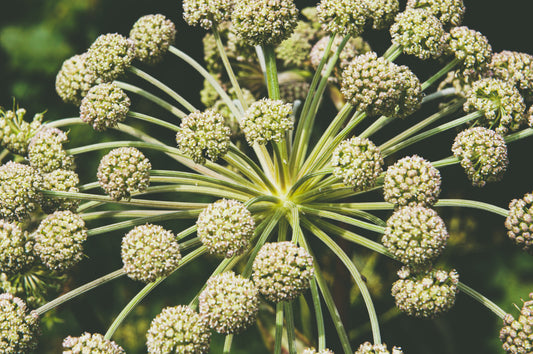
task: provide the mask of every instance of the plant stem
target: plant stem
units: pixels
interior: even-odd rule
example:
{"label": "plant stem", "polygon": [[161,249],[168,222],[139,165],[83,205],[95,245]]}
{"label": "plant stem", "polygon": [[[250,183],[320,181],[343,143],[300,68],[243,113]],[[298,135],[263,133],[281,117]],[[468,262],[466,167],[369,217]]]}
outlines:
{"label": "plant stem", "polygon": [[228,335],[226,335],[224,343],[223,352],[225,354],[229,354],[231,351],[232,343],[234,334],[230,334]]}
{"label": "plant stem", "polygon": [[383,149],[382,152],[383,156],[386,157],[408,146],[432,136],[476,119],[482,116],[484,114],[480,111],[476,111],[465,116],[454,120],[431,129],[424,132],[411,137],[386,149]]}
{"label": "plant stem", "polygon": [[456,66],[460,63],[460,59],[454,58],[453,60],[440,70],[428,79],[421,85],[422,89],[422,91],[424,91],[444,75],[446,74]]}
{"label": "plant stem", "polygon": [[278,302],[276,305],[276,323],[275,338],[274,353],[277,354],[281,354],[282,350],[283,325],[283,313],[284,311],[283,302]]}
{"label": "plant stem", "polygon": [[[156,287],[167,278],[170,274],[166,276],[158,278],[157,280],[148,284],[134,297],[130,301],[122,310],[116,318],[108,329],[104,337],[107,339],[111,339],[116,330],[132,310]],[[206,252],[205,246],[202,246],[183,257],[179,264],[177,268],[173,270],[171,274],[173,273],[201,255]]]}
{"label": "plant stem", "polygon": [[127,115],[132,118],[144,121],[155,124],[162,127],[166,128],[175,132],[181,131],[180,127],[177,126],[173,124],[157,118],[141,113],[129,111]]}
{"label": "plant stem", "polygon": [[294,317],[292,302],[288,301],[283,302],[285,308],[284,310],[286,326],[287,337],[289,350],[289,354],[296,354],[295,334]]}
{"label": "plant stem", "polygon": [[362,279],[361,275],[353,263],[339,245],[335,242],[324,232],[322,230],[306,219],[303,219],[303,225],[307,228],[325,244],[344,264],[350,273],[355,282],[358,287],[366,305],[372,329],[374,344],[380,344],[381,342],[379,323],[372,299],[364,280]]}
{"label": "plant stem", "polygon": [[114,83],[123,90],[131,92],[139,95],[149,100],[158,105],[164,109],[168,111],[177,117],[183,119],[187,114],[176,107],[172,105],[166,101],[150,93],[143,89],[127,83],[115,80]]}
{"label": "plant stem", "polygon": [[471,297],[486,307],[503,320],[506,315],[506,312],[493,302],[489,299],[484,296],[480,293],[460,281],[458,284],[458,288],[463,292]]}
{"label": "plant stem", "polygon": [[457,93],[456,89],[452,87],[448,87],[434,92],[423,97],[422,102],[422,104],[430,102],[437,99],[446,97],[454,95]]}
{"label": "plant stem", "polygon": [[318,350],[320,351],[326,349],[326,339],[324,321],[321,305],[320,299],[318,291],[317,282],[315,278],[310,280],[310,287],[313,303],[317,325],[318,345]]}
{"label": "plant stem", "polygon": [[122,268],[115,271],[94,280],[62,295],[42,306],[36,309],[35,312],[40,316],[50,310],[80,295],[99,286],[126,274]]}
{"label": "plant stem", "polygon": [[393,138],[383,144],[378,148],[382,151],[386,150],[392,146],[401,142],[427,126],[444,117],[454,112],[463,105],[464,100],[460,100],[460,101],[450,105],[445,108],[414,125],[405,130]]}
{"label": "plant stem", "polygon": [[397,118],[393,117],[382,116],[379,118],[366,129],[361,133],[358,136],[362,138],[368,138],[373,134],[381,129],[391,122]]}
{"label": "plant stem", "polygon": [[369,230],[375,232],[382,233],[386,230],[384,227],[369,223],[346,216],[338,213],[322,210],[316,209],[306,206],[300,206],[300,210],[304,213],[314,215],[323,218],[327,218],[331,219]]}
{"label": "plant stem", "polygon": [[276,58],[274,48],[272,45],[265,45],[261,47],[265,60],[266,80],[269,98],[273,100],[280,100],[280,95],[278,77],[276,62]]}
{"label": "plant stem", "polygon": [[506,217],[509,215],[509,210],[487,203],[478,201],[462,199],[440,199],[435,205],[435,207],[446,207],[450,206],[459,207],[466,207],[484,210],[501,216]]}
{"label": "plant stem", "polygon": [[197,109],[180,95],[176,92],[163,83],[152,76],[141,70],[133,66],[128,67],[128,71],[150,83],[158,88],[164,92],[184,107],[190,112],[198,111]]}

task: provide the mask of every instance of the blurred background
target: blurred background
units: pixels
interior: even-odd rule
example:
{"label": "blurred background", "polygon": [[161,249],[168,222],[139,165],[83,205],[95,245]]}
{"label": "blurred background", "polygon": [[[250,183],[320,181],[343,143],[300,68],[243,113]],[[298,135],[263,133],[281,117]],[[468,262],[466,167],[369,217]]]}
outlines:
{"label": "blurred background", "polygon": [[[77,108],[63,103],[55,92],[55,76],[65,59],[85,51],[100,34],[115,32],[126,35],[135,21],[143,15],[161,13],[173,21],[179,29],[175,45],[200,61],[202,57],[201,39],[205,31],[188,27],[181,18],[181,2],[172,0],[133,1],[124,0],[0,0],[0,106],[10,110],[14,100],[28,111],[28,115],[46,111],[45,120],[77,116]],[[403,347],[405,353],[461,354],[466,353],[501,353],[498,332],[502,322],[486,309],[463,294],[458,296],[457,305],[451,312],[438,319],[422,321],[408,318],[394,310],[390,290],[390,281],[395,279],[396,265],[364,252],[354,251],[354,257],[364,265],[380,318],[385,342]],[[514,247],[506,237],[502,218],[471,210],[449,208],[441,212],[453,237],[441,262],[457,268],[463,281],[492,299],[506,311],[517,315],[514,304],[520,307],[533,289],[533,258]],[[46,323],[39,352],[46,353],[58,352],[61,340],[68,335],[78,336],[84,331],[104,333],[114,317],[142,286],[126,279],[121,279],[59,307],[54,318]],[[524,9],[524,0],[488,1],[465,0],[467,11],[463,24],[486,35],[495,51],[510,50],[533,53],[531,12]],[[189,302],[205,279],[205,268],[213,269],[207,260],[201,264],[196,263],[172,277],[149,296],[131,315],[114,337],[130,353],[145,352],[143,337],[151,319],[165,306]],[[479,199],[505,208],[510,200],[531,191],[531,141],[520,141],[509,147],[511,166],[504,180],[481,189],[473,189],[457,166],[443,169],[443,197]],[[120,267],[120,234],[99,237],[87,243],[88,259],[75,269],[65,288],[70,289]],[[348,328],[354,329],[349,333],[354,347],[365,340],[371,339],[365,311],[357,291],[342,285],[343,273],[330,263],[330,279],[336,297],[343,303],[339,306]],[[198,106],[202,79],[175,57],[168,56],[161,64],[148,71]],[[235,338],[235,353],[267,353],[262,341],[269,338],[265,330],[269,326],[266,319],[261,327],[254,328]],[[429,157],[435,152],[449,151],[449,146],[433,142],[418,145],[416,151],[426,151]],[[76,146],[92,140],[92,133],[74,131],[69,136]],[[92,172],[97,161],[82,161],[78,162],[80,174]],[[435,71],[435,63],[416,66],[416,73],[422,78],[426,70]],[[214,336],[212,353],[219,353],[224,337]],[[299,8],[313,5],[314,1],[298,1]],[[184,225],[176,223],[175,227],[181,229]],[[86,180],[95,180],[91,174]]]}

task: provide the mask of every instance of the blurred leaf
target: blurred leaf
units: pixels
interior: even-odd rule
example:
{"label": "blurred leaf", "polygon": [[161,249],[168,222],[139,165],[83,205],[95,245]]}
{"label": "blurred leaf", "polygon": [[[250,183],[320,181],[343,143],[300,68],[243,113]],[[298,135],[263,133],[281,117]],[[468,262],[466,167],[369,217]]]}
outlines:
{"label": "blurred leaf", "polygon": [[11,26],[3,28],[0,32],[0,45],[7,54],[9,59],[10,66],[14,69],[29,73],[54,74],[59,68],[60,64],[64,58],[72,54],[73,50],[60,33],[53,32],[50,28],[40,23],[39,25],[25,28],[16,26]]}

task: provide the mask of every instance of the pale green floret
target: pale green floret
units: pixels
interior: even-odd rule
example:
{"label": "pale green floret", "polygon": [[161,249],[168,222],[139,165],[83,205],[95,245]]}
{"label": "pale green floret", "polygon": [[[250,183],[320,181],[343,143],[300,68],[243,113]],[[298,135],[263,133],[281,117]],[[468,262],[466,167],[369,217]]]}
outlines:
{"label": "pale green floret", "polygon": [[123,198],[130,198],[132,192],[142,192],[147,188],[150,182],[150,177],[151,163],[138,149],[131,147],[120,147],[112,150],[102,158],[98,167],[97,176],[100,185],[109,196],[117,201]]}
{"label": "pale green floret", "polygon": [[126,69],[130,67],[132,62],[135,57],[135,50],[133,41],[117,33],[110,33],[99,36],[86,52],[85,63],[89,71],[93,72],[101,82],[109,82],[116,79],[125,73]]}
{"label": "pale green floret", "polygon": [[18,224],[6,221],[0,219],[0,272],[4,273],[13,274],[17,273],[23,270],[33,263],[34,259],[32,255],[33,242],[28,239],[28,233],[22,230]]}
{"label": "pale green floret", "polygon": [[431,263],[440,255],[446,246],[449,235],[443,220],[438,215],[434,210],[420,206],[406,206],[397,210],[393,214],[387,221],[387,225],[381,241],[386,248],[400,261],[408,266],[417,268]]}
{"label": "pale green floret", "polygon": [[297,24],[298,16],[298,10],[292,0],[257,0],[253,1],[239,0],[235,0],[232,15],[232,23],[235,34],[247,42],[251,45],[277,45],[290,36]]}
{"label": "pale green floret", "polygon": [[503,51],[493,55],[490,65],[490,70],[492,74],[495,77],[507,82],[512,82],[520,91],[524,96],[526,100],[531,100],[533,97],[533,55],[512,51]]}
{"label": "pale green floret", "polygon": [[408,0],[406,7],[409,8],[422,8],[428,10],[433,15],[437,17],[442,23],[442,24],[448,28],[455,26],[459,26],[462,22],[465,10],[463,0]]}
{"label": "pale green floret", "polygon": [[188,354],[201,354],[208,353],[210,341],[211,333],[204,318],[187,306],[180,305],[173,307],[165,307],[152,321],[149,329],[146,335],[148,353],[153,354],[173,353]]}
{"label": "pale green floret", "polygon": [[312,47],[311,41],[315,38],[316,30],[307,22],[299,21],[294,31],[291,36],[280,43],[275,49],[277,58],[283,61],[284,66],[289,67],[287,66],[302,67],[309,59],[309,53]]}
{"label": "pale green floret", "polygon": [[38,172],[30,166],[10,161],[0,166],[0,217],[10,221],[23,221],[29,217],[32,212],[36,210],[39,201],[42,194],[38,191],[42,188],[42,178]]}
{"label": "pale green floret", "polygon": [[23,155],[27,154],[27,148],[31,138],[40,129],[43,116],[42,114],[36,114],[31,122],[24,121],[24,115],[26,114],[26,110],[22,108],[5,111],[0,106],[0,142],[1,146],[16,154]]}
{"label": "pale green floret", "polygon": [[250,211],[240,201],[223,199],[208,205],[200,214],[196,223],[198,236],[210,253],[221,255],[227,258],[242,254],[248,248],[250,239],[253,236],[255,223]]}
{"label": "pale green floret", "polygon": [[30,353],[34,352],[37,346],[37,338],[40,333],[39,324],[39,316],[33,311],[29,312],[27,308],[26,304],[23,300],[8,293],[4,293],[0,295],[0,353]]}
{"label": "pale green floret", "polygon": [[253,145],[254,143],[265,144],[269,141],[280,142],[284,139],[285,132],[293,129],[294,122],[292,115],[292,105],[279,100],[275,100],[264,98],[251,104],[241,120],[241,128],[249,144]]}
{"label": "pale green floret", "polygon": [[509,214],[505,221],[505,226],[508,231],[507,232],[508,237],[512,240],[525,251],[533,255],[533,193],[527,193],[520,199],[513,199],[509,205]]}
{"label": "pale green floret", "polygon": [[405,54],[412,55],[424,60],[431,58],[436,58],[441,56],[446,46],[447,36],[439,19],[424,9],[408,9],[400,13],[395,17],[395,21],[390,28],[390,32],[393,44],[399,45]]}
{"label": "pale green floret", "polygon": [[198,25],[207,30],[221,22],[230,20],[234,1],[232,0],[183,0],[183,19],[191,26],[198,26]]}
{"label": "pale green floret", "polygon": [[511,354],[527,354],[533,352],[533,293],[529,293],[529,300],[525,301],[522,308],[521,308],[519,317],[516,319],[510,314],[506,315],[503,321],[504,325],[500,331],[499,337],[503,344],[502,346],[505,352]]}
{"label": "pale green floret", "polygon": [[429,207],[436,203],[440,190],[441,181],[440,172],[428,161],[417,155],[413,155],[401,159],[387,169],[384,180],[383,191],[385,201],[393,204],[397,207],[402,206],[412,206],[419,205]]}
{"label": "pale green floret", "polygon": [[67,134],[61,130],[57,128],[44,127],[35,134],[28,145],[28,160],[31,166],[43,173],[48,173],[58,169],[66,169],[70,170],[75,168],[74,157],[66,152],[63,146],[64,143],[68,142]]}
{"label": "pale green floret", "polygon": [[135,50],[135,58],[143,63],[154,64],[160,62],[164,55],[168,50],[169,46],[174,43],[176,33],[176,29],[174,23],[161,14],[147,15],[140,18],[136,21],[129,33],[129,38],[133,41]]}
{"label": "pale green floret", "polygon": [[253,263],[252,270],[252,279],[262,296],[268,300],[277,303],[283,301],[289,301],[294,299],[300,295],[309,288],[309,281],[314,277],[313,259],[311,255],[303,248],[289,241],[282,242],[265,243],[258,253]]}
{"label": "pale green floret", "polygon": [[528,109],[526,113],[526,116],[528,121],[528,125],[530,128],[533,127],[533,105],[531,105]]}
{"label": "pale green floret", "polygon": [[232,334],[240,332],[244,330],[254,322],[257,316],[259,303],[258,290],[251,280],[245,278],[230,271],[212,277],[207,281],[206,286],[199,296],[199,315],[205,318],[209,327],[215,331],[222,334]]}
{"label": "pale green floret", "polygon": [[96,333],[91,334],[91,333],[86,332],[81,335],[82,336],[76,337],[69,336],[64,339],[62,344],[63,348],[63,354],[83,354],[87,353],[96,354],[122,354],[127,352],[115,342],[105,338],[102,334]]}
{"label": "pale green floret", "polygon": [[347,101],[360,111],[364,111],[373,116],[382,115],[398,117],[402,118],[414,112],[419,108],[422,97],[421,86],[417,77],[405,66],[399,66],[379,56],[374,51],[355,57],[342,73],[341,91]]}
{"label": "pale green floret", "polygon": [[466,101],[463,107],[465,112],[481,111],[484,116],[477,121],[482,125],[494,130],[498,133],[504,135],[511,131],[516,131],[523,125],[527,124],[524,101],[517,88],[512,83],[493,78],[486,78],[474,82],[471,88],[466,94]]}
{"label": "pale green floret", "polygon": [[492,57],[492,48],[485,36],[478,31],[472,30],[465,26],[451,28],[448,43],[447,51],[455,56],[455,58],[460,61],[460,73],[465,76],[478,75],[483,72],[491,61]]}
{"label": "pale green floret", "polygon": [[376,181],[383,169],[382,167],[384,162],[380,150],[367,138],[352,137],[352,138],[341,142],[338,147],[334,150],[331,161],[331,166],[334,167],[333,174],[337,178],[342,179],[344,184],[353,187],[359,191],[365,190],[373,187]]}
{"label": "pale green floret", "polygon": [[[42,190],[68,192],[79,192],[79,177],[77,173],[71,170],[58,169],[49,173],[43,174],[43,183]],[[40,202],[41,207],[44,212],[49,214],[59,210],[69,210],[74,212],[80,204],[80,200],[68,198],[52,197],[43,196],[42,200]]]}
{"label": "pale green floret", "polygon": [[458,290],[459,274],[454,270],[449,272],[442,270],[432,269],[417,273],[404,266],[397,272],[400,279],[393,283],[392,292],[397,308],[409,316],[421,318],[434,318],[447,311],[453,307]]}
{"label": "pale green floret", "polygon": [[63,272],[71,268],[83,259],[83,245],[87,237],[87,229],[83,220],[80,216],[70,211],[57,211],[42,220],[37,229],[32,235],[34,242],[34,253],[46,267],[52,270]]}
{"label": "pale green floret", "polygon": [[225,120],[222,115],[211,109],[204,112],[197,111],[191,113],[181,120],[180,130],[176,135],[176,141],[181,152],[191,158],[195,163],[204,164],[207,158],[214,161],[223,156],[229,150],[231,129],[225,125]]}
{"label": "pale green floret", "polygon": [[461,166],[463,167],[468,177],[472,182],[473,186],[482,187],[488,182],[493,182],[500,181],[503,177],[508,165],[507,148],[504,138],[499,134],[492,130],[481,127],[474,127],[460,132],[456,137],[452,146],[452,151],[454,155],[460,159]]}
{"label": "pale green floret", "polygon": [[[360,37],[351,37],[345,45],[340,54],[332,75],[328,79],[330,82],[337,83],[340,79],[343,70],[351,63],[353,59],[362,54],[368,53],[371,49],[369,44]],[[314,69],[318,69],[317,68],[324,55],[333,55],[342,41],[342,37],[336,36],[330,49],[330,53],[325,53],[325,50],[330,39],[330,36],[325,36],[314,44],[309,55],[310,62]],[[322,74],[326,72],[327,67],[324,67]]]}
{"label": "pale green floret", "polygon": [[146,224],[137,226],[128,232],[122,239],[121,256],[124,270],[131,279],[147,283],[154,281],[158,278],[169,275],[178,265],[181,258],[180,248],[175,236],[171,231],[164,229],[161,225]]}
{"label": "pale green floret", "polygon": [[331,350],[326,348],[318,351],[313,347],[307,347],[309,348],[304,348],[301,354],[333,354],[335,353]]}
{"label": "pale green floret", "polygon": [[372,25],[374,29],[385,29],[389,27],[394,21],[394,19],[399,10],[400,5],[398,0],[366,0],[366,5],[369,11],[370,17],[372,21]]}
{"label": "pale green floret", "polygon": [[366,342],[362,344],[361,344],[358,349],[354,354],[403,354],[402,348],[394,346],[392,349],[392,352],[389,351],[386,344],[371,344],[370,342]]}
{"label": "pale green floret", "polygon": [[80,109],[80,119],[92,126],[95,130],[100,131],[116,127],[118,123],[123,122],[126,118],[131,102],[125,92],[114,83],[103,83],[91,88],[81,102]]}
{"label": "pale green floret", "polygon": [[322,29],[329,34],[337,34],[343,36],[350,35],[354,37],[359,36],[363,31],[367,20],[371,17],[366,0],[322,0],[317,6],[317,13],[318,19],[322,26]]}
{"label": "pale green floret", "polygon": [[67,103],[71,103],[78,106],[92,86],[97,84],[98,79],[94,72],[89,69],[86,64],[86,53],[79,55],[75,55],[64,61],[61,68],[56,76],[55,87],[57,93],[62,100]]}

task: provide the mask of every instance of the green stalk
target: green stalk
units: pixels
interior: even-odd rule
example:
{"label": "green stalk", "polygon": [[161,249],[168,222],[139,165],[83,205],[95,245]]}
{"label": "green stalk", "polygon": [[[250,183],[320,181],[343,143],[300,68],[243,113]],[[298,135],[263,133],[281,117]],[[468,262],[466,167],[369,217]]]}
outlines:
{"label": "green stalk", "polygon": [[276,321],[275,338],[274,353],[277,354],[281,354],[282,350],[283,325],[284,309],[283,302],[278,302],[276,305]]}
{"label": "green stalk", "polygon": [[503,138],[505,138],[505,142],[508,143],[513,142],[526,137],[533,135],[533,128],[526,128],[521,131],[511,134],[508,135]]}
{"label": "green stalk", "polygon": [[305,227],[306,227],[326,245],[343,263],[350,273],[360,291],[366,306],[370,321],[373,335],[373,340],[374,344],[380,344],[381,342],[379,323],[377,316],[370,293],[361,275],[351,260],[337,243],[336,243],[323,231],[315,225],[304,218],[303,222]]}
{"label": "green stalk", "polygon": [[[239,159],[245,163],[249,168],[244,167],[241,172],[246,175],[247,175],[250,180],[254,181],[260,185],[264,186],[266,188],[272,193],[276,193],[276,188],[265,174],[254,161],[234,145],[232,143],[230,146],[230,152],[234,158]],[[251,173],[250,168],[255,174],[255,175]]]}
{"label": "green stalk", "polygon": [[196,209],[198,210],[182,211],[167,213],[161,215],[141,217],[133,219],[102,226],[93,228],[87,231],[88,236],[93,236],[107,233],[118,230],[131,228],[136,226],[141,225],[148,223],[152,223],[164,221],[168,220],[183,219],[192,219],[197,218],[200,213],[203,209]]}
{"label": "green stalk", "polygon": [[261,195],[264,191],[256,189],[249,190],[251,189],[249,187],[208,176],[187,172],[168,170],[150,170],[150,177],[168,177],[168,182],[189,184],[196,185],[196,184],[208,186],[218,186],[222,188],[228,188],[234,191],[238,191],[249,194],[251,196]]}
{"label": "green stalk", "polygon": [[148,216],[158,216],[170,213],[177,213],[173,210],[159,210],[141,209],[139,210],[105,210],[93,212],[83,213],[78,213],[79,216],[85,221],[108,219],[133,218]]}
{"label": "green stalk", "polygon": [[216,23],[212,28],[212,32],[214,36],[217,47],[219,54],[227,73],[233,88],[242,107],[245,112],[248,108],[242,91],[235,74],[232,68],[223,45]]}
{"label": "green stalk", "polygon": [[334,212],[316,209],[306,206],[300,206],[301,212],[317,216],[321,218],[327,218],[335,220],[341,222],[368,230],[380,233],[384,233],[385,229],[384,227],[369,223],[359,220]]}
{"label": "green stalk", "polygon": [[383,55],[383,58],[387,59],[388,61],[392,62],[403,52],[403,48],[401,45],[397,44],[392,44],[386,51]]}
{"label": "green stalk", "polygon": [[280,95],[278,77],[276,62],[276,58],[274,48],[272,45],[263,45],[262,50],[265,60],[266,80],[269,98],[273,100],[280,100]]}
{"label": "green stalk", "polygon": [[320,299],[318,291],[317,282],[315,278],[310,280],[310,286],[311,294],[313,301],[314,308],[317,325],[318,345],[318,351],[325,350],[326,348],[326,338],[324,322]]}
{"label": "green stalk", "polygon": [[174,115],[179,118],[182,119],[188,115],[176,107],[172,105],[166,101],[150,93],[143,89],[127,83],[115,80],[114,82],[118,87],[122,89],[136,94],[151,101]]}
{"label": "green stalk", "polygon": [[[363,210],[356,209],[344,207],[335,204],[321,203],[316,203],[312,204],[306,204],[306,206],[319,210],[330,211],[350,216],[354,216],[356,217],[363,218],[369,221],[373,224],[380,226],[385,226],[386,222],[374,215]],[[394,205],[387,203],[390,209],[393,209]]]}
{"label": "green stalk", "polygon": [[457,93],[456,89],[452,87],[448,87],[434,92],[423,97],[422,102],[422,104],[430,102],[434,100],[451,96],[455,95]]}
{"label": "green stalk", "polygon": [[421,85],[422,89],[422,91],[424,91],[444,75],[454,68],[461,62],[459,59],[455,58],[453,60],[440,70],[428,79]]}
{"label": "green stalk", "polygon": [[449,157],[433,162],[432,163],[433,166],[437,168],[445,167],[448,166],[456,164],[460,162],[459,158],[453,156],[449,156]]}
{"label": "green stalk", "polygon": [[229,354],[231,351],[232,344],[233,338],[234,335],[232,334],[228,334],[230,335],[226,335],[223,349],[223,353],[225,354]]}
{"label": "green stalk", "polygon": [[493,302],[489,299],[484,296],[480,293],[463,283],[459,281],[458,287],[461,291],[468,295],[478,302],[486,307],[503,320],[506,316],[506,312]]}
{"label": "green stalk", "polygon": [[132,118],[144,121],[155,124],[159,126],[163,127],[175,132],[179,132],[181,129],[177,126],[173,124],[157,118],[141,113],[129,111],[127,115]]}
{"label": "green stalk", "polygon": [[[325,55],[321,59],[312,79],[306,98],[304,102],[295,134],[294,133],[295,139],[293,146],[297,147],[293,151],[292,149],[289,161],[289,166],[295,166],[295,163],[302,160],[305,153],[300,149],[302,136],[304,131],[308,131],[312,129],[312,125],[309,120],[313,118],[308,114],[315,91],[321,77],[322,70],[327,61],[328,55],[329,54],[335,38],[335,35],[331,35],[324,51]],[[311,133],[306,133],[307,135]]]}
{"label": "green stalk", "polygon": [[371,250],[394,259],[394,256],[386,248],[386,247],[379,243],[371,240],[363,236],[356,234],[341,227],[335,225],[329,222],[322,220],[318,219],[313,222],[323,229],[339,236],[351,242],[355,243],[364,247]]}
{"label": "green stalk", "polygon": [[294,321],[294,316],[292,302],[288,301],[283,302],[285,308],[284,310],[286,326],[287,337],[289,350],[289,354],[296,354],[295,330]]}
{"label": "green stalk", "polygon": [[[171,45],[169,48],[169,52],[170,52],[183,60],[190,65],[202,75],[214,88],[236,118],[239,123],[243,113],[238,109],[231,99],[217,81],[197,62],[190,56]],[[253,148],[264,171],[272,177],[274,174],[274,168],[267,151],[264,145],[254,144]]]}
{"label": "green stalk", "polygon": [[397,144],[413,135],[427,126],[442,118],[443,118],[452,113],[462,106],[464,99],[459,101],[448,106],[442,110],[432,115],[418,123],[412,126],[405,130],[401,133],[386,142],[379,147],[380,150],[383,151]]}
{"label": "green stalk", "polygon": [[78,296],[86,292],[106,283],[126,274],[122,268],[103,276],[83,285],[64,294],[36,309],[35,312],[39,317],[48,311]]}
{"label": "green stalk", "polygon": [[362,138],[368,138],[379,130],[387,125],[391,122],[396,119],[396,117],[392,117],[382,116],[379,118],[366,129],[361,133],[358,136]]}
{"label": "green stalk", "polygon": [[[125,306],[116,318],[108,329],[104,337],[106,339],[110,340],[116,330],[132,310],[156,287],[170,275],[159,278],[155,281],[146,285],[136,296],[131,299],[129,303]],[[178,266],[171,272],[173,273],[206,252],[205,246],[202,246],[183,257]]]}
{"label": "green stalk", "polygon": [[257,254],[268,238],[272,231],[277,225],[280,219],[282,218],[286,211],[284,208],[278,208],[274,214],[265,220],[260,224],[261,228],[257,227],[255,232],[254,239],[260,234],[261,235],[250,253],[247,263],[242,273],[241,273],[243,277],[248,278],[251,276],[253,262]]}
{"label": "green stalk", "polygon": [[194,180],[186,179],[182,179],[174,177],[154,177],[150,178],[150,182],[162,182],[168,184],[156,186],[152,186],[146,189],[143,194],[151,194],[165,192],[182,192],[210,196],[216,196],[229,199],[235,199],[241,201],[248,200],[248,199],[261,193],[254,194],[249,191],[241,192],[235,190],[235,189],[217,185],[216,183],[198,182],[195,184]]}
{"label": "green stalk", "polygon": [[386,149],[383,149],[382,152],[383,156],[386,157],[408,146],[437,134],[474,120],[482,116],[484,114],[480,111],[476,111],[465,116],[454,120],[431,129],[411,137]]}
{"label": "green stalk", "polygon": [[[324,299],[326,306],[334,324],[336,330],[344,352],[346,354],[352,354],[353,352],[351,348],[349,339],[333,299],[325,280],[322,275],[319,267],[317,263],[318,262],[314,262],[314,280],[316,281]],[[302,245],[313,257],[313,259],[316,259],[311,250],[305,238],[302,238]],[[324,338],[324,348],[325,346],[325,336]]]}
{"label": "green stalk", "polygon": [[108,196],[84,193],[82,193],[41,190],[41,192],[44,196],[48,196],[72,199],[85,200],[131,205],[140,206],[144,206],[156,208],[185,209],[194,209],[203,208],[208,204],[204,203],[178,202],[140,199],[132,198],[128,200],[123,200],[117,201]]}
{"label": "green stalk", "polygon": [[307,174],[302,177],[295,182],[291,187],[287,195],[287,198],[290,198],[304,183],[313,178],[322,176],[327,175],[332,173],[332,169],[327,169],[320,171],[316,172]]}
{"label": "green stalk", "polygon": [[324,150],[329,148],[332,145],[331,142],[334,138],[335,134],[340,130],[345,123],[353,107],[350,103],[346,103],[342,108],[336,115],[322,135],[317,143],[311,152],[309,156],[305,161],[298,175],[300,179],[301,176],[306,174],[310,168],[309,165],[316,165],[318,157],[324,154]]}
{"label": "green stalk", "polygon": [[150,83],[158,88],[179,103],[184,107],[190,112],[198,111],[197,109],[185,99],[183,97],[163,83],[152,76],[141,70],[133,66],[128,67],[128,71]]}
{"label": "green stalk", "polygon": [[461,199],[440,199],[435,205],[435,207],[450,207],[448,206],[456,207],[465,207],[478,209],[486,211],[505,217],[509,216],[509,210],[487,203],[478,201]]}

